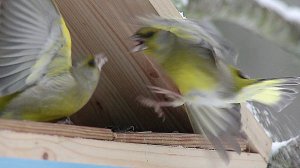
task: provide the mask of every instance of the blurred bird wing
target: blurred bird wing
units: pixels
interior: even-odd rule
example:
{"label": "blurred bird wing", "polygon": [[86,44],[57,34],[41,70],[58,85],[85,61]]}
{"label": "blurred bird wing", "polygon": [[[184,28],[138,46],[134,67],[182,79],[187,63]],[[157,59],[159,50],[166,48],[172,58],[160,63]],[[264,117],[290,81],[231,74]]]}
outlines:
{"label": "blurred bird wing", "polygon": [[148,18],[141,18],[141,21],[145,24],[158,29],[171,32],[176,35],[176,36],[191,42],[190,45],[199,53],[198,56],[210,60],[214,62],[219,72],[219,79],[222,83],[223,87],[231,91],[233,86],[233,81],[232,76],[230,70],[224,60],[232,57],[234,62],[236,62],[237,56],[237,52],[233,48],[221,35],[216,32],[209,26],[208,22],[202,21],[204,22],[197,22],[186,19],[167,19],[159,17],[155,17]]}
{"label": "blurred bird wing", "polygon": [[225,39],[213,24],[207,21],[196,22],[195,20],[195,24],[196,24],[208,34],[208,40],[212,45],[218,57],[224,60],[234,64],[234,65],[237,64],[238,54],[237,50],[233,47],[232,43]]}
{"label": "blurred bird wing", "polygon": [[45,73],[48,65],[61,47],[66,44],[66,40],[64,36],[69,36],[64,31],[64,23],[59,12],[54,3],[50,0],[0,0],[0,81],[0,96],[8,95],[22,90],[38,81]]}
{"label": "blurred bird wing", "polygon": [[238,52],[234,48],[231,43],[226,40],[212,25],[210,22],[204,20],[200,22],[198,21],[194,21],[186,19],[169,19],[158,17],[153,16],[148,18],[140,18],[143,23],[152,27],[171,32],[177,36],[184,39],[191,41],[199,47],[203,47],[205,49],[214,50],[218,59],[226,60],[230,59],[230,62],[234,62],[236,64],[238,56]]}
{"label": "blurred bird wing", "polygon": [[190,121],[195,133],[200,133],[204,134],[216,149],[221,158],[228,163],[229,159],[228,153],[226,151],[223,142],[233,148],[236,152],[240,153],[241,151],[240,147],[236,139],[240,134],[241,124],[241,120],[240,105],[236,104],[234,107],[226,109],[227,108],[219,108],[208,106],[198,106],[192,103],[188,104],[186,104],[188,114]]}

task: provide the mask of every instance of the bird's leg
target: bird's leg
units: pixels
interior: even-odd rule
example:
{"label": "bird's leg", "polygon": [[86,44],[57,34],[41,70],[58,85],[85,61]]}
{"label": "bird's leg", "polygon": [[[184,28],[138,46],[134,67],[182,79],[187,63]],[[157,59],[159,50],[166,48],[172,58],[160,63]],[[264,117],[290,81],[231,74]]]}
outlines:
{"label": "bird's leg", "polygon": [[166,97],[174,100],[177,99],[182,99],[182,96],[179,94],[169,90],[153,86],[148,86],[148,87],[153,93],[162,94],[166,96]]}
{"label": "bird's leg", "polygon": [[163,117],[164,114],[161,108],[164,107],[178,107],[184,104],[184,102],[182,96],[177,93],[164,89],[158,87],[150,86],[149,87],[153,93],[163,94],[164,95],[168,98],[172,100],[170,101],[158,101],[144,97],[138,97],[138,101],[142,104],[149,107],[153,107],[156,113],[157,113],[159,117]]}
{"label": "bird's leg", "polygon": [[176,107],[180,106],[184,104],[184,102],[180,100],[166,101],[158,101],[148,98],[140,96],[139,98],[138,96],[138,101],[142,104],[149,107],[153,107],[155,112],[157,113],[159,117],[163,117],[164,113],[161,108],[164,107]]}

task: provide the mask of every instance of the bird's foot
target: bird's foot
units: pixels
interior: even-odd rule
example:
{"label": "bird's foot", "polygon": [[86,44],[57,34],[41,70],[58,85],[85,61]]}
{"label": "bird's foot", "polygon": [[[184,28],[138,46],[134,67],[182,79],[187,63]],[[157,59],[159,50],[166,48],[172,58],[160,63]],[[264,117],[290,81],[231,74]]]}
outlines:
{"label": "bird's foot", "polygon": [[151,92],[164,95],[168,98],[172,99],[173,100],[183,99],[181,98],[183,97],[179,94],[175,92],[169,90],[154,86],[148,86],[148,87],[151,91]]}
{"label": "bird's foot", "polygon": [[140,96],[137,100],[142,104],[146,106],[154,108],[154,110],[158,115],[159,118],[164,117],[164,113],[162,109],[162,107],[176,107],[180,106],[184,104],[184,102],[179,99],[178,99],[171,101],[158,101],[148,98]]}

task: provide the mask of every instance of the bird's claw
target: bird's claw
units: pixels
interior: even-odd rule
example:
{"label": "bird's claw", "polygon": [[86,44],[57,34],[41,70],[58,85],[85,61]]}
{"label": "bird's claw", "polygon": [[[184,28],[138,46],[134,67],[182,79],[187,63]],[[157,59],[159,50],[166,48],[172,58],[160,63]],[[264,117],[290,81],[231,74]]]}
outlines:
{"label": "bird's claw", "polygon": [[173,100],[180,99],[182,96],[179,94],[169,90],[154,86],[148,86],[148,87],[153,93],[162,94],[166,96],[166,97],[171,99]]}
{"label": "bird's claw", "polygon": [[152,99],[147,98],[142,96],[139,96],[137,99],[139,102],[145,106],[154,108],[155,113],[157,113],[159,118],[164,117],[164,113],[161,107],[163,106],[160,104],[161,103]]}

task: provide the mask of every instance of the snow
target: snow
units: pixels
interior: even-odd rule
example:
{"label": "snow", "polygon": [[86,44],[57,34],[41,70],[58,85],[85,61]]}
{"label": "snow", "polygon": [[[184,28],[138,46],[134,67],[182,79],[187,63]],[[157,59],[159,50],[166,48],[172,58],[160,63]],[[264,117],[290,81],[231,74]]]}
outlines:
{"label": "snow", "polygon": [[293,138],[292,138],[288,140],[280,142],[273,142],[272,145],[272,150],[271,154],[273,155],[277,153],[279,150],[281,148],[285,146],[289,143],[299,137],[295,137]]}
{"label": "snow", "polygon": [[189,1],[190,0],[182,0],[183,5],[186,6],[188,5]]}
{"label": "snow", "polygon": [[179,12],[183,19],[186,19],[186,17],[185,17],[183,12]]}
{"label": "snow", "polygon": [[266,134],[269,138],[272,138],[272,134],[269,132],[271,131],[269,131],[264,128],[264,130]]}
{"label": "snow", "polygon": [[262,6],[274,11],[284,18],[285,19],[292,22],[299,23],[300,25],[300,8],[298,7],[293,7],[289,6],[285,3],[279,0],[256,0],[256,2]]}
{"label": "snow", "polygon": [[[247,103],[246,106],[251,112],[258,123],[259,122],[260,122],[259,112],[257,108],[256,108],[252,105],[249,103]],[[267,122],[270,125],[271,124],[269,116],[269,113],[265,110],[263,110],[263,112],[266,118]],[[269,130],[268,130],[262,125],[261,125],[264,130],[264,131],[269,138],[272,138],[272,135]]]}
{"label": "snow", "polygon": [[255,107],[249,103],[246,103],[246,107],[251,111],[254,117],[257,121],[258,122],[260,122],[258,115],[258,113]]}

